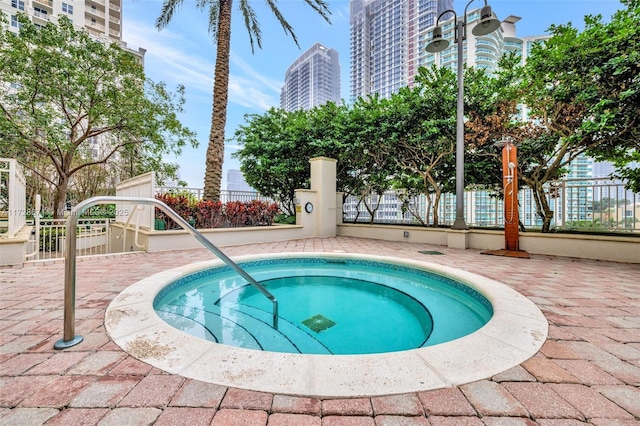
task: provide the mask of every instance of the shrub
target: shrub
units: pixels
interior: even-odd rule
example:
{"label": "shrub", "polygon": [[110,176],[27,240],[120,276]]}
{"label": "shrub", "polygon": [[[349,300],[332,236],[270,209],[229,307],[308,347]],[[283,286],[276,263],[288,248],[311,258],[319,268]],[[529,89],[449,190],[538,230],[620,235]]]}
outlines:
{"label": "shrub", "polygon": [[296,223],[296,216],[294,215],[289,215],[282,213],[278,213],[274,218],[274,223],[282,224],[295,225]]}
{"label": "shrub", "polygon": [[[191,198],[183,194],[166,193],[156,195],[156,199],[157,199],[163,202],[185,220],[190,221],[194,219],[195,211],[195,207]],[[156,208],[155,213],[155,218],[165,221],[165,229],[179,229],[181,228],[174,220],[169,217],[161,210]]]}
{"label": "shrub", "polygon": [[[179,194],[166,193],[155,196],[158,200],[162,201],[197,228],[203,229],[208,228],[255,226],[269,226],[273,224],[275,216],[280,213],[280,207],[275,203],[269,203],[257,200],[247,202],[231,201],[223,204],[219,201],[202,200],[196,201],[191,197]],[[181,228],[161,210],[156,209],[155,218],[165,222],[165,229]]]}
{"label": "shrub", "polygon": [[196,212],[196,228],[217,228],[223,226],[224,221],[223,210],[223,206],[220,201],[202,200],[197,202],[195,210]]}

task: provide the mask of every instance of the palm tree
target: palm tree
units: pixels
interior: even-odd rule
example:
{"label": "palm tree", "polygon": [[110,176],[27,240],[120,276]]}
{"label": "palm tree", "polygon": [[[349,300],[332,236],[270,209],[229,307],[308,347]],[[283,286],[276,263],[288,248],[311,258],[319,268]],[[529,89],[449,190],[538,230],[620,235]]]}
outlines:
{"label": "palm tree", "polygon": [[[196,6],[202,10],[207,9],[209,16],[209,30],[217,46],[215,68],[214,72],[213,105],[210,133],[206,156],[206,163],[203,199],[219,200],[224,152],[225,129],[227,112],[232,8],[233,0],[196,0]],[[252,54],[255,50],[255,45],[262,48],[261,31],[255,13],[250,4],[251,0],[238,0],[238,6],[243,18],[249,36]],[[160,30],[168,25],[174,13],[182,4],[185,0],[164,0],[160,16],[156,19],[156,27]],[[276,4],[276,0],[265,0],[271,11],[276,17],[287,35],[291,36],[299,48],[299,44],[291,26],[281,13]],[[330,12],[327,3],[323,0],[302,0],[316,11],[328,22]]]}

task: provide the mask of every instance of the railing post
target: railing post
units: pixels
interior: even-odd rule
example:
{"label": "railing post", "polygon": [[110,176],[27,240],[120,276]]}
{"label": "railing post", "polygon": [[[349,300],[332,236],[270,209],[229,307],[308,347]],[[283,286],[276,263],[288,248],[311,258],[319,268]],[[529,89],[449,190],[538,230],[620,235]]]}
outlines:
{"label": "railing post", "polygon": [[65,236],[65,269],[64,302],[63,339],[56,341],[54,345],[54,349],[65,349],[76,345],[83,341],[83,337],[79,335],[75,335],[75,292],[76,270],[76,255],[75,251],[76,243],[76,233],[78,217],[84,212],[84,208],[92,206],[89,199],[75,207],[67,220]]}

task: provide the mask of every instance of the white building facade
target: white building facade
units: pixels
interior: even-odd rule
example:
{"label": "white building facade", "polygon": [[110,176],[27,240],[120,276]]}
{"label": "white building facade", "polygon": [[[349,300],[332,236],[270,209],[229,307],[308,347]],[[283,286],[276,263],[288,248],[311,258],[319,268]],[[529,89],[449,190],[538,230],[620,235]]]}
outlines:
{"label": "white building facade", "polygon": [[280,107],[286,111],[307,110],[331,101],[336,103],[340,103],[340,74],[339,53],[334,49],[328,48],[317,42],[290,65],[285,74],[285,83],[281,91],[280,100]]}
{"label": "white building facade", "polygon": [[[500,58],[505,54],[515,51],[522,59],[522,63],[526,62],[534,43],[546,40],[550,36],[539,36],[517,37],[516,32],[516,23],[522,19],[518,16],[510,15],[502,21],[500,29],[483,36],[475,36],[471,31],[480,19],[480,9],[475,9],[467,13],[467,25],[466,38],[463,42],[463,61],[467,66],[486,70],[491,73],[497,70]],[[442,52],[430,53],[425,50],[426,45],[431,41],[433,28],[420,34],[420,66],[429,67],[433,65],[450,69],[457,73],[457,46],[454,42],[455,36],[455,22],[452,18],[447,20],[441,20],[440,25],[443,31],[443,38],[451,43],[449,47]]]}
{"label": "white building facade", "polygon": [[25,13],[37,25],[43,26],[50,22],[57,23],[59,16],[65,16],[70,19],[76,28],[83,28],[92,35],[109,43],[116,43],[128,50],[143,60],[146,49],[141,48],[136,51],[127,48],[126,43],[122,41],[122,0],[65,0],[61,1],[47,0],[0,0],[0,9],[7,17],[10,29],[17,31],[20,25],[17,19],[17,13]]}

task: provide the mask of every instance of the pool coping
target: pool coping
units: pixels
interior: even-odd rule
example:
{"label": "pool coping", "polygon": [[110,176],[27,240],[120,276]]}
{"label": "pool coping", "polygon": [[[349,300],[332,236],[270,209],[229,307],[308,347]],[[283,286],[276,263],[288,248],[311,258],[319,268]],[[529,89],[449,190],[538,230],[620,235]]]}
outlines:
{"label": "pool coping", "polygon": [[168,283],[202,269],[225,265],[219,260],[199,262],[157,273],[133,284],[120,293],[107,308],[105,315],[105,327],[112,340],[130,355],[166,372],[225,386],[280,394],[326,398],[375,396],[423,391],[454,386],[491,377],[523,362],[535,354],[546,340],[549,325],[541,311],[528,299],[505,284],[476,274],[428,262],[403,259],[394,257],[343,253],[306,252],[253,255],[233,257],[236,262],[292,257],[319,257],[359,259],[402,265],[438,273],[462,282],[478,291],[492,303],[494,313],[489,322],[476,332],[452,341],[422,348],[398,352],[364,355],[306,355],[257,351],[208,342],[175,329],[158,317],[153,308],[153,299]]}

